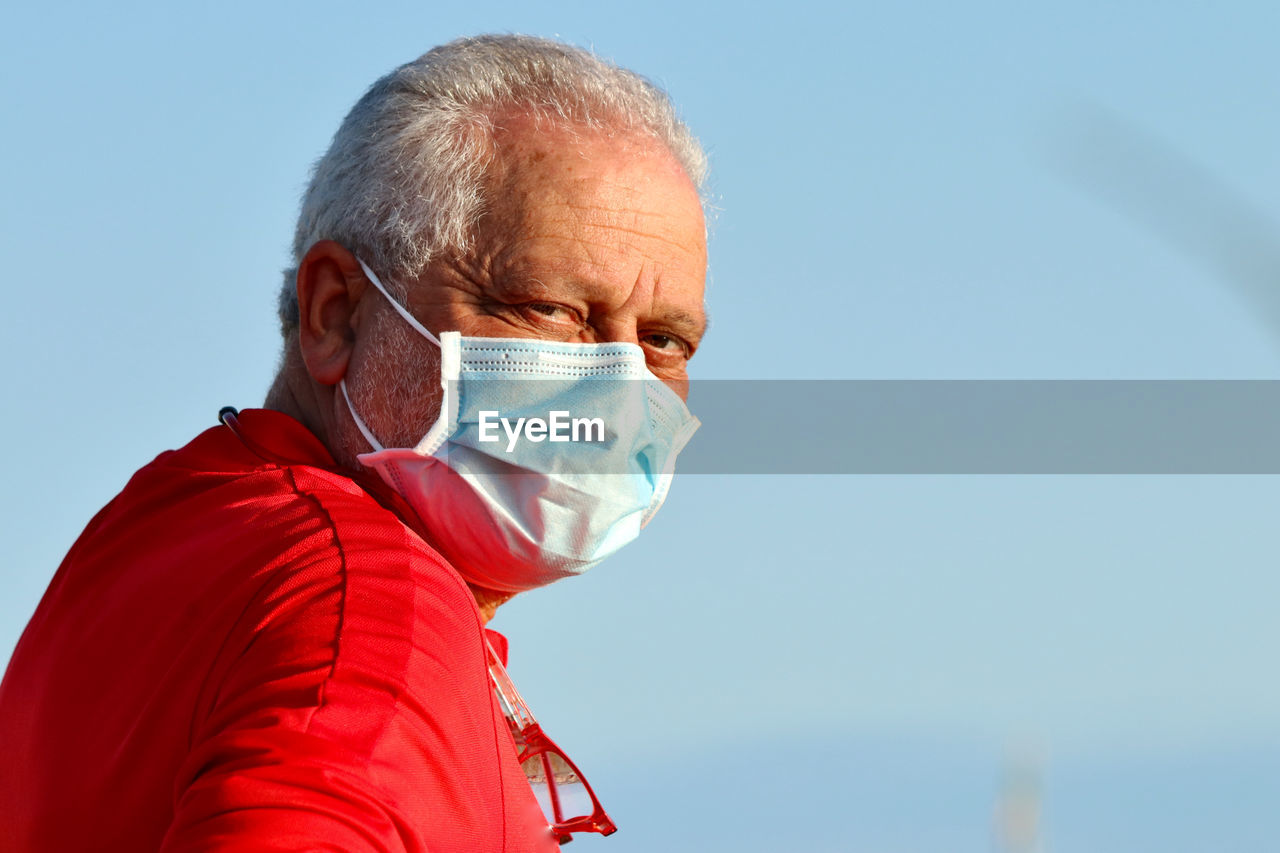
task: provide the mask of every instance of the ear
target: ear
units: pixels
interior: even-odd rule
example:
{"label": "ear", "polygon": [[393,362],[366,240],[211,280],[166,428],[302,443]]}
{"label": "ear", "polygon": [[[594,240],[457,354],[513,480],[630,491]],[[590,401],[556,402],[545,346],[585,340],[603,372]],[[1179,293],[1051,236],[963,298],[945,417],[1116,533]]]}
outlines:
{"label": "ear", "polygon": [[299,310],[299,348],[309,374],[319,384],[333,386],[344,377],[353,351],[360,317],[359,304],[368,284],[355,255],[337,242],[325,240],[312,245],[299,264],[296,281]]}

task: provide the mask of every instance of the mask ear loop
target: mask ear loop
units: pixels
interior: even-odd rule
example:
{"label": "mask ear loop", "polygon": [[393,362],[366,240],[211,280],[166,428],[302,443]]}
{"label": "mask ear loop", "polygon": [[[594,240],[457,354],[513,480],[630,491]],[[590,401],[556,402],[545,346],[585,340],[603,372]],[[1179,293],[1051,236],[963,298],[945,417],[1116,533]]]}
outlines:
{"label": "mask ear loop", "polygon": [[[415,450],[425,455],[433,454],[444,441],[451,430],[455,428],[458,408],[457,391],[451,384],[456,384],[460,377],[460,339],[457,332],[445,332],[445,336],[451,336],[451,347],[445,347],[441,340],[416,319],[407,309],[391,296],[375,273],[357,256],[357,261],[365,275],[391,306],[410,326],[434,344],[441,350],[442,385],[442,405],[439,418]],[[370,445],[378,452],[385,448],[376,440],[356,412],[347,393],[344,381],[340,379],[340,385],[355,422]]]}
{"label": "mask ear loop", "polygon": [[375,437],[356,411],[348,393],[344,377],[339,382],[339,387],[347,404],[349,412],[354,422],[367,442],[374,450],[379,452],[385,449],[383,446]]}
{"label": "mask ear loop", "polygon": [[400,315],[404,319],[417,331],[437,346],[441,347],[440,340],[407,311],[397,300],[392,297],[372,270],[361,260],[357,258],[358,263],[368,279]]}
{"label": "mask ear loop", "polygon": [[[440,340],[422,324],[390,294],[379,278],[361,258],[357,257],[357,262],[368,279],[383,296],[397,313],[416,331],[438,347],[443,350]],[[385,449],[358,414],[349,396],[344,377],[338,383],[354,422],[367,442],[377,453]]]}

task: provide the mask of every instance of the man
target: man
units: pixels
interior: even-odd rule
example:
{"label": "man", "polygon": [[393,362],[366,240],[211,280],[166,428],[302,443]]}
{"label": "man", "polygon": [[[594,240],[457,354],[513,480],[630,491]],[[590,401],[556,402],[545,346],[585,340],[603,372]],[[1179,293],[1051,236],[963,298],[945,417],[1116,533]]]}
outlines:
{"label": "man", "polygon": [[[0,839],[5,850],[546,850],[570,830],[547,831],[503,711],[524,712],[503,685],[504,640],[483,626],[511,595],[584,570],[634,536],[662,502],[674,457],[697,424],[683,407],[689,361],[704,331],[705,232],[699,196],[705,159],[663,94],[641,79],[571,47],[524,37],[486,37],[447,44],[383,77],[355,106],[317,166],[303,202],[281,307],[286,353],[263,410],[242,412],[146,466],[90,524],[67,556],[14,653],[0,690]],[[555,438],[557,407],[585,410],[603,425],[595,437]]]}

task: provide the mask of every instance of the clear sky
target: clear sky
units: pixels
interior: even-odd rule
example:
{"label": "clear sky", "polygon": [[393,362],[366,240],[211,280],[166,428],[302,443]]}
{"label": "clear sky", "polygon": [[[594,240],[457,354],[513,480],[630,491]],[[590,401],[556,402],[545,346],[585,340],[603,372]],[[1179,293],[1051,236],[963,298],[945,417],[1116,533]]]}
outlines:
{"label": "clear sky", "polygon": [[[559,36],[648,75],[667,88],[711,153],[715,206],[708,296],[713,328],[695,362],[695,377],[740,379],[1280,378],[1280,60],[1280,8],[1271,3],[791,3],[774,6],[721,3],[223,3],[13,4],[0,31],[0,238],[5,266],[9,371],[0,438],[9,455],[0,506],[6,553],[0,572],[0,654],[7,655],[65,551],[94,512],[147,460],[212,425],[220,405],[259,405],[279,357],[273,305],[306,172],[351,104],[377,76],[444,40],[490,30]],[[1275,515],[1280,482],[1270,477],[697,476],[682,479],[644,538],[591,573],[511,602],[494,623],[512,638],[512,675],[549,730],[583,766],[622,829],[613,839],[582,841],[583,851],[718,850],[989,851],[1005,774],[1018,768],[1043,782],[1043,844],[1053,851],[1268,849],[1280,831],[1280,716]],[[778,433],[758,453],[787,455],[788,434]]]}

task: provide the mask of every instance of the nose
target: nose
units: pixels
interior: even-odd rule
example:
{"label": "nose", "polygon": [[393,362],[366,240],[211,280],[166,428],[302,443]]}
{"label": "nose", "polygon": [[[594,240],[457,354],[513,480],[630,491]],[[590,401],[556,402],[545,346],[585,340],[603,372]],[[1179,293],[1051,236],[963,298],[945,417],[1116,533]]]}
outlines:
{"label": "nose", "polygon": [[614,315],[597,321],[592,324],[594,329],[596,342],[605,343],[629,343],[639,345],[638,326],[638,319],[633,316],[620,316]]}

